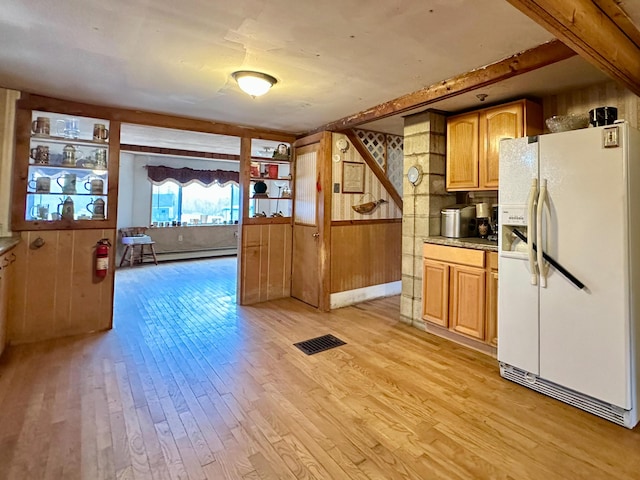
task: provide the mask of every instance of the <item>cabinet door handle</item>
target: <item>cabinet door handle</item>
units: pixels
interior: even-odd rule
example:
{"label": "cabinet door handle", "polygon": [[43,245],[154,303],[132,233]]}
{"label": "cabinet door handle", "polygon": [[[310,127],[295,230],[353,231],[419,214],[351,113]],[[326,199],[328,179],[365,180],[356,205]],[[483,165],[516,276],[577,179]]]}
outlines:
{"label": "cabinet door handle", "polygon": [[14,263],[17,259],[16,255],[12,251],[11,256],[10,264]]}
{"label": "cabinet door handle", "polygon": [[315,238],[318,238],[320,234],[317,232],[311,235]]}

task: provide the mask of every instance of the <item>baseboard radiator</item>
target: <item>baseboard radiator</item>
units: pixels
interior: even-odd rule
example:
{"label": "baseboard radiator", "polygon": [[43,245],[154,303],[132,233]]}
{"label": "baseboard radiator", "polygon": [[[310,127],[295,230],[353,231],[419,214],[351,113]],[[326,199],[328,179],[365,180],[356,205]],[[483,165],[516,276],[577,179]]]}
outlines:
{"label": "baseboard radiator", "polygon": [[559,385],[507,364],[500,362],[500,373],[502,377],[506,379],[590,413],[622,426],[629,428],[633,428],[637,422],[636,417],[637,413],[633,411],[629,411],[613,405],[609,404]]}
{"label": "baseboard radiator", "polygon": [[159,262],[163,261],[167,261],[189,259],[210,258],[212,257],[237,255],[237,247],[230,247],[228,248],[202,249],[200,250],[179,250],[173,251],[157,252],[157,257]]}

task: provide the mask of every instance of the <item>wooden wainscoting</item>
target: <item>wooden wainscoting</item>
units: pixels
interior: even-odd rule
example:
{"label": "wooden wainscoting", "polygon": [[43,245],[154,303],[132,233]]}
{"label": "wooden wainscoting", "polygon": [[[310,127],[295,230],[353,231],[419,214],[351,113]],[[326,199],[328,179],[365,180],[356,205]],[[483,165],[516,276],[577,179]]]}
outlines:
{"label": "wooden wainscoting", "polygon": [[397,281],[401,280],[401,232],[402,224],[400,219],[346,222],[332,222],[331,233],[331,293],[340,292]]}
{"label": "wooden wainscoting", "polygon": [[[23,343],[103,330],[111,328],[112,324],[114,282],[115,248],[110,249],[110,263],[107,277],[98,279],[94,276],[95,264],[95,243],[105,237],[115,246],[115,230],[95,230],[39,231],[26,231],[21,233],[22,240],[15,250],[16,258],[13,283],[10,287],[9,317],[8,322],[9,331],[8,338],[12,344]],[[41,239],[44,243],[38,249],[36,240]]]}
{"label": "wooden wainscoting", "polygon": [[290,296],[291,270],[292,224],[267,224],[265,225],[244,225],[242,232],[242,249],[240,273],[242,279],[239,293],[239,304],[246,305]]}

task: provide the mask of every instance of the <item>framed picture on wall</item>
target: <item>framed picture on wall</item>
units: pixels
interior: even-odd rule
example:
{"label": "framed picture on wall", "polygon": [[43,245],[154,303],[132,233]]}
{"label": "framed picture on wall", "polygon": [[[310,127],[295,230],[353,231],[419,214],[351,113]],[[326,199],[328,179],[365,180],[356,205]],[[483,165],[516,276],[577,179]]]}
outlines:
{"label": "framed picture on wall", "polygon": [[365,163],[349,162],[344,161],[342,167],[342,193],[357,193],[361,194],[364,193]]}

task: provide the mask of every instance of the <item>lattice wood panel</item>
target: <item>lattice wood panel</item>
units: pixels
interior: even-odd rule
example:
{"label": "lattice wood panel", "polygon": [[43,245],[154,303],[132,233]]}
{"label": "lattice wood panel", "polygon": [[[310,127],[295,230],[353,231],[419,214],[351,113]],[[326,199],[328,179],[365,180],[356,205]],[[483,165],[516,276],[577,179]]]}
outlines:
{"label": "lattice wood panel", "polygon": [[402,185],[403,183],[403,137],[401,136],[388,134],[386,137],[386,144],[387,150],[386,154],[387,160],[387,168],[386,170],[387,176],[398,192],[402,197],[403,191]]}
{"label": "lattice wood panel", "polygon": [[386,143],[385,134],[366,130],[355,130],[356,134],[381,168],[386,172]]}

